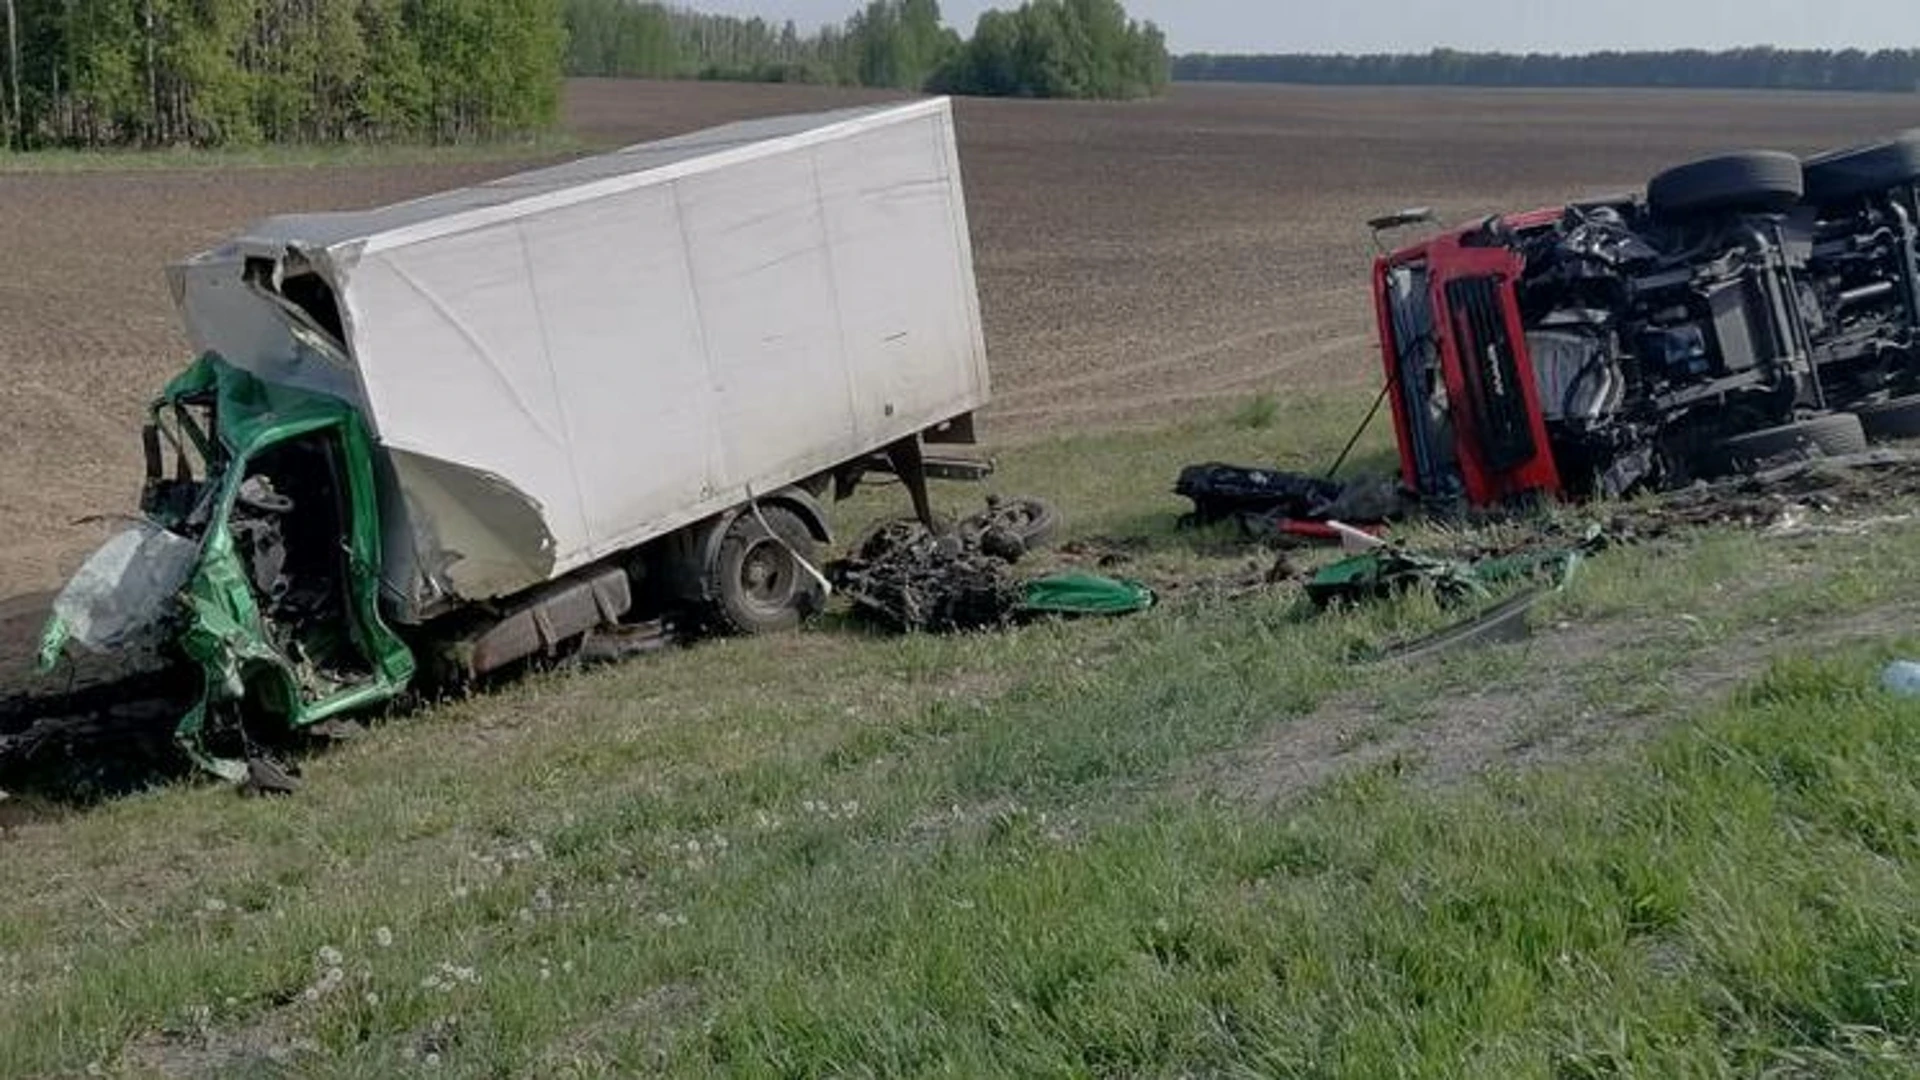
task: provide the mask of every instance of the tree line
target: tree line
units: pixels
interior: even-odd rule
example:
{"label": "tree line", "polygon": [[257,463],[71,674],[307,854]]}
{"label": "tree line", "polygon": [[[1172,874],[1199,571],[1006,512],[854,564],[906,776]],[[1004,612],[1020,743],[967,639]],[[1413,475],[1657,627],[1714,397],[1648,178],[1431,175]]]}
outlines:
{"label": "tree line", "polygon": [[843,23],[803,35],[791,21],[777,27],[763,20],[707,15],[633,0],[566,0],[569,75],[673,78],[682,77],[803,82],[1007,96],[1128,98],[1156,94],[1166,87],[1170,65],[1163,34],[1153,24],[1131,21],[1118,0],[1029,0],[1013,11],[987,11],[969,41],[943,25],[937,0],[872,0]]}
{"label": "tree line", "polygon": [[1687,50],[1632,52],[1608,51],[1580,55],[1485,53],[1437,49],[1425,54],[1315,55],[1186,55],[1173,61],[1173,78],[1186,81],[1270,82],[1342,85],[1447,85],[1535,87],[1647,87],[1915,92],[1920,89],[1920,49],[1801,50],[1754,47],[1721,51]]}
{"label": "tree line", "polygon": [[566,74],[577,76],[714,79],[917,88],[960,44],[959,37],[942,26],[936,0],[884,0],[872,3],[840,25],[803,35],[791,20],[778,27],[762,19],[712,15],[631,0],[566,0],[564,11],[567,30]]}
{"label": "tree line", "polygon": [[0,90],[0,133],[14,147],[306,142],[369,139],[457,140],[548,127],[556,118],[565,38],[559,0],[0,0],[7,68]]}
{"label": "tree line", "polygon": [[1033,0],[1012,11],[988,10],[978,21],[973,39],[934,74],[931,87],[944,92],[1019,97],[1125,99],[1154,96],[1163,91],[1171,73],[1164,35],[1153,23],[1131,21],[1117,0]]}
{"label": "tree line", "polygon": [[13,148],[402,140],[457,141],[549,128],[557,119],[562,75],[773,80],[1043,97],[1128,97],[1159,92],[1170,65],[1160,31],[1129,19],[1118,0],[1030,0],[1015,11],[989,13],[971,41],[943,25],[937,0],[871,0],[842,23],[803,35],[794,24],[710,15],[633,0],[0,0],[0,145]]}

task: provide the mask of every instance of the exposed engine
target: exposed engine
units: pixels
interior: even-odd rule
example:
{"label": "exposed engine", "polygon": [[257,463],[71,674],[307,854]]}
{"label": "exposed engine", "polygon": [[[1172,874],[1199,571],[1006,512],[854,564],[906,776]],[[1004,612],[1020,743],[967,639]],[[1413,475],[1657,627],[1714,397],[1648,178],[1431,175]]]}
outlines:
{"label": "exposed engine", "polygon": [[1516,291],[1539,400],[1562,478],[1573,494],[1618,494],[1694,459],[1689,447],[1652,447],[1651,441],[1683,433],[1691,444],[1789,417],[1795,405],[1815,405],[1818,394],[1806,378],[1807,340],[1794,283],[1808,243],[1785,218],[1738,214],[1667,225],[1637,204],[1571,207],[1552,225],[1509,240],[1526,262]]}

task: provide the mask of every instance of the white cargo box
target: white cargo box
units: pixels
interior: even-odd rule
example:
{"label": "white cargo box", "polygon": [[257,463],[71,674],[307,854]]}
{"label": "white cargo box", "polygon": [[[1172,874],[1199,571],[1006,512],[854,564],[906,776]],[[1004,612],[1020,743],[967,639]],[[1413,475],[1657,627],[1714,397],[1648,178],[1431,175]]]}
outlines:
{"label": "white cargo box", "polygon": [[[407,613],[514,593],[981,407],[988,398],[988,374],[950,105],[938,100],[740,123],[368,212],[276,217],[174,270],[174,287],[195,344],[265,378],[343,396],[362,408],[390,464],[385,577]],[[310,271],[329,287],[337,317],[313,302]]]}

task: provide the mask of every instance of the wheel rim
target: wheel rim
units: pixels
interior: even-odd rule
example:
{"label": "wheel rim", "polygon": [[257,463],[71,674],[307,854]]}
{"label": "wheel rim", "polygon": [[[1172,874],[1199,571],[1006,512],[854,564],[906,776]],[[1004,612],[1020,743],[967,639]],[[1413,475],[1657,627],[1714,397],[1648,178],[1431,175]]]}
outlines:
{"label": "wheel rim", "polygon": [[739,572],[740,594],[750,605],[763,611],[778,611],[790,606],[795,590],[797,578],[791,554],[773,537],[762,537],[754,542],[743,555]]}

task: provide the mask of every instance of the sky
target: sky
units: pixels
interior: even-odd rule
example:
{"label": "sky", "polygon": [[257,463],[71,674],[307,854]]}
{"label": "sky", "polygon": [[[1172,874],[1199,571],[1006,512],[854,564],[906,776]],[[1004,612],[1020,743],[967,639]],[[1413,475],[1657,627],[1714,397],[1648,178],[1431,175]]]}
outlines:
{"label": "sky", "polygon": [[[1121,0],[1133,17],[1153,20],[1166,31],[1174,52],[1421,52],[1440,46],[1469,50],[1580,52],[1610,49],[1718,48],[1762,44],[1780,47],[1845,48],[1920,47],[1920,4],[1913,0],[1474,0],[1468,4],[1455,0]],[[757,15],[777,23],[790,19],[807,29],[845,19],[863,0],[678,0],[680,6],[719,13]],[[947,22],[969,35],[981,10],[1018,4],[991,0],[941,0]]]}

